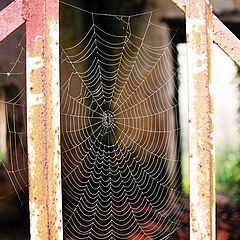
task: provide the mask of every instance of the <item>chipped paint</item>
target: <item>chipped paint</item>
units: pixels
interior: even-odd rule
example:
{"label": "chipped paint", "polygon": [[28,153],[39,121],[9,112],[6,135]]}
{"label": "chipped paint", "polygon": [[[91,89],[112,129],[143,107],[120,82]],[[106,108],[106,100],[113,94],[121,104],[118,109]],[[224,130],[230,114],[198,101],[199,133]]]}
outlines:
{"label": "chipped paint", "polygon": [[189,140],[190,162],[190,233],[191,239],[202,240],[202,239],[211,240],[215,240],[215,184],[214,180],[215,174],[214,143],[213,138],[213,105],[211,77],[213,36],[212,31],[212,9],[210,4],[204,0],[194,1],[196,0],[188,0],[186,7],[186,18],[188,50],[188,57],[191,62],[189,69],[189,113],[191,121],[189,121]]}
{"label": "chipped paint", "polygon": [[[31,101],[32,106],[40,104],[43,104],[44,102],[44,97],[43,93],[38,93],[36,94],[29,94],[28,99],[28,101]],[[33,90],[33,86],[35,85],[31,84],[29,85],[31,90],[32,88]]]}
{"label": "chipped paint", "polygon": [[240,40],[223,24],[215,15],[213,18],[214,29],[214,33],[213,35],[215,43],[217,43],[223,50],[234,62],[240,66]]}
{"label": "chipped paint", "polygon": [[38,221],[38,217],[41,210],[40,208],[39,210],[39,206],[38,208],[34,203],[30,203],[29,208],[31,209],[29,210],[35,213],[32,214],[31,223],[30,230],[31,234],[31,238],[34,239],[38,239],[38,233],[37,229]]}
{"label": "chipped paint", "polygon": [[[56,181],[60,182],[61,178],[61,172],[60,155],[61,157],[60,150],[60,105],[59,98],[60,100],[59,92],[60,90],[59,81],[54,81],[51,85],[51,91],[54,97],[52,100],[52,114],[54,117],[52,119],[54,127],[55,125],[54,132],[56,136],[52,144],[53,144],[55,150],[53,153],[53,170],[58,169],[58,174]],[[55,21],[50,21],[49,26],[50,32],[49,30],[50,41],[49,46],[53,55],[49,62],[51,66],[52,72],[52,76],[59,76],[59,64],[55,64],[59,61],[59,40],[58,25],[55,24]],[[57,239],[63,239],[62,216],[62,210],[58,207],[62,205],[62,188],[60,183],[56,182],[56,188],[52,190],[54,190],[56,195],[60,197],[51,200],[55,203],[52,207],[55,207],[56,216],[56,220],[52,223],[58,231],[57,232]]]}
{"label": "chipped paint", "polygon": [[[44,60],[43,58],[39,56],[34,57],[30,57],[28,54],[30,53],[27,53],[28,64],[27,71],[27,76],[33,76],[32,72],[35,71],[36,71],[44,67]],[[36,93],[34,86],[33,81],[29,81],[29,82],[28,86],[30,90],[28,96],[28,101],[30,101],[32,106],[45,103],[44,102],[44,97],[43,93],[39,92],[40,93]]]}
{"label": "chipped paint", "polygon": [[[29,63],[28,61],[29,70],[33,71],[36,70],[37,70],[43,67],[44,65],[44,59],[42,57],[38,56],[33,57],[27,56],[28,58]],[[28,74],[30,74],[29,71]],[[36,38],[38,38],[37,36]]]}

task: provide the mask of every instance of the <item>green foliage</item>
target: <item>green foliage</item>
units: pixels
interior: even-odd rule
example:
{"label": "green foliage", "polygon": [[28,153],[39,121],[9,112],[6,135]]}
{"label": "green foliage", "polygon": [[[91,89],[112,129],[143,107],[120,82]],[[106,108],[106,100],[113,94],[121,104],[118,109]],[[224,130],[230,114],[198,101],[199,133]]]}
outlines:
{"label": "green foliage", "polygon": [[183,191],[186,196],[189,196],[190,190],[190,184],[189,175],[188,177],[184,176],[183,179],[183,184],[182,182],[183,186]]}
{"label": "green foliage", "polygon": [[[217,163],[216,164],[216,188],[217,192],[223,193],[225,195],[229,196],[232,200],[236,202],[240,202],[240,149],[236,147],[230,147],[229,145],[228,150],[217,151],[216,158]],[[183,154],[182,158],[183,168],[183,190],[185,195],[187,196],[189,195],[190,187],[189,170],[189,166],[187,154]]]}
{"label": "green foliage", "polygon": [[5,155],[0,149],[0,164],[4,161]]}
{"label": "green foliage", "polygon": [[182,176],[183,180],[182,183],[184,195],[189,196],[190,190],[190,183],[189,162],[188,155],[187,151],[183,151],[182,158]]}
{"label": "green foliage", "polygon": [[230,197],[233,201],[240,202],[240,149],[237,149],[232,152],[227,152],[217,153],[217,161],[216,182],[217,192],[221,192]]}

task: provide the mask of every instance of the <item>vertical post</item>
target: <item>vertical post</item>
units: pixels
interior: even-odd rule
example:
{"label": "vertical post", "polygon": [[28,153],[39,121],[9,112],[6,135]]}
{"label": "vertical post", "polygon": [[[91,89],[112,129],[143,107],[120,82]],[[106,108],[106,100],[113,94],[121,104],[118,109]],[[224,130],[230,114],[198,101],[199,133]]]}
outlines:
{"label": "vertical post", "polygon": [[187,0],[186,7],[186,19],[187,37],[188,51],[189,71],[189,130],[190,172],[190,236],[192,240],[215,240],[215,163],[213,135],[213,100],[211,91],[212,79],[211,73],[212,63],[212,47],[213,43],[212,22],[212,6],[210,0]]}
{"label": "vertical post", "polygon": [[0,163],[2,159],[1,158],[4,158],[4,161],[7,153],[7,130],[6,117],[6,113],[5,100],[6,102],[5,95],[5,91],[2,89],[0,89],[0,114],[1,112],[0,118]]}
{"label": "vertical post", "polygon": [[59,240],[63,238],[62,233],[61,167],[60,154],[60,113],[59,90],[59,0],[37,0],[39,1],[24,0],[25,8],[29,10],[29,17],[26,23],[26,43],[27,65],[27,112],[28,134],[29,179],[30,227],[31,240]]}

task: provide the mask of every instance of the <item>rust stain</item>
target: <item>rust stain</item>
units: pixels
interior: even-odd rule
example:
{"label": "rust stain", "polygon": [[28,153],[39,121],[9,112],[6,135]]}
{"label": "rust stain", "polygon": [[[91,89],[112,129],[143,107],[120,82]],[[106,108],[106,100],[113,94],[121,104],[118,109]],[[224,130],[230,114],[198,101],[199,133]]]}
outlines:
{"label": "rust stain", "polygon": [[[240,40],[223,24],[213,13],[213,35],[215,43],[217,43],[234,62],[240,66],[240,53],[239,55],[240,49]],[[183,12],[186,12],[186,7],[182,4],[181,0],[172,0],[172,2],[176,4]],[[208,1],[208,5],[212,2]]]}
{"label": "rust stain", "polygon": [[[60,143],[59,94],[59,81],[58,56],[58,51],[52,48],[53,44],[58,49],[58,1],[41,0],[28,2],[31,14],[30,18],[26,25],[27,33],[27,75],[28,133],[29,169],[29,177],[30,189],[29,187],[30,203],[31,235],[31,239],[36,240],[49,239],[58,240],[62,239],[61,181]],[[52,28],[54,29],[56,35],[52,36]]]}
{"label": "rust stain", "polygon": [[212,117],[213,111],[213,100],[211,96],[211,81],[213,33],[212,32],[212,11],[210,2],[188,0],[186,7],[187,32],[189,48],[189,55],[193,64],[190,70],[190,91],[191,95],[190,104],[190,116],[191,122],[189,126],[190,130],[190,154],[192,157],[190,160],[190,175],[191,179],[190,194],[190,207],[191,229],[191,237],[195,239],[202,239],[211,240],[215,239],[215,210],[214,206],[215,202],[214,185],[214,160],[213,125]]}
{"label": "rust stain", "polygon": [[29,2],[28,4],[29,0],[22,0],[22,16],[25,21],[28,21],[30,17],[30,15]]}

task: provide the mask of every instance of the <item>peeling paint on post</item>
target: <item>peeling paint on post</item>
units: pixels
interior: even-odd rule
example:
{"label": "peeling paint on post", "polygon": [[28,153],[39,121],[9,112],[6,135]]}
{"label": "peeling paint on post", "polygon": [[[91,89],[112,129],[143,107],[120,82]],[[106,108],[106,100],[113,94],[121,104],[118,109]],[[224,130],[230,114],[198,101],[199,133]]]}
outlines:
{"label": "peeling paint on post", "polygon": [[205,0],[188,0],[186,4],[186,23],[188,51],[188,61],[191,63],[189,67],[189,130],[190,172],[190,235],[192,240],[215,240],[215,153],[213,137],[213,102],[211,86],[212,54],[213,37],[212,30],[212,8],[211,1]]}
{"label": "peeling paint on post", "polygon": [[215,43],[217,43],[229,56],[234,62],[240,66],[240,40],[215,16],[213,18],[213,27],[214,33],[213,35]]}
{"label": "peeling paint on post", "polygon": [[23,24],[24,24],[25,20],[24,18],[25,16],[25,12],[23,8],[22,7],[22,1],[24,0],[15,0],[1,11],[0,12],[0,42],[3,40],[14,31]]}
{"label": "peeling paint on post", "polygon": [[63,239],[62,223],[62,206],[61,183],[60,137],[60,112],[59,89],[59,0],[38,0],[38,1],[24,0],[24,3],[30,14],[26,24],[27,79],[27,112],[28,134],[29,181],[30,225],[31,240],[59,240]]}
{"label": "peeling paint on post", "polygon": [[[240,40],[222,23],[213,13],[213,34],[214,42],[219,45],[222,49],[234,62],[240,66]],[[188,0],[172,0],[172,2],[176,4],[183,12],[186,12],[186,1]]]}

